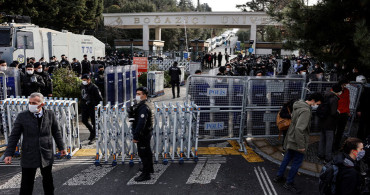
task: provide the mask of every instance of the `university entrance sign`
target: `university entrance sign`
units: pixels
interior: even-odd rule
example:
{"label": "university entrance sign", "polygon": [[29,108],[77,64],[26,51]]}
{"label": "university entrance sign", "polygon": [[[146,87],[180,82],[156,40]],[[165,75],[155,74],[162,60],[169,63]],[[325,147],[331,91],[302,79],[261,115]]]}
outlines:
{"label": "university entrance sign", "polygon": [[153,13],[109,13],[103,14],[104,18],[104,25],[109,26],[127,29],[143,29],[143,50],[149,50],[149,28],[155,28],[156,40],[161,40],[161,29],[164,28],[187,28],[251,28],[251,40],[256,40],[256,30],[258,25],[280,25],[274,21],[264,12],[167,12],[157,12]]}

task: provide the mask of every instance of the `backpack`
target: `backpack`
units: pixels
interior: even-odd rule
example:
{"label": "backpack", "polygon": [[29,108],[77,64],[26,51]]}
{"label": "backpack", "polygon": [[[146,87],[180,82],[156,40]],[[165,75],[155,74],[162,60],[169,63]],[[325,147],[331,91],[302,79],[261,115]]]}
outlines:
{"label": "backpack", "polygon": [[[291,119],[283,118],[280,117],[280,111],[282,110],[280,110],[277,115],[276,120],[276,124],[279,130],[279,135],[278,139],[280,140],[280,138],[282,131],[284,131],[288,130],[289,127],[291,123]],[[291,112],[288,109],[289,113]]]}
{"label": "backpack", "polygon": [[316,115],[320,118],[323,119],[327,117],[329,115],[330,111],[330,104],[328,99],[326,99],[322,102],[323,103],[319,105],[316,111]]}
{"label": "backpack", "polygon": [[336,194],[336,179],[338,172],[338,166],[333,163],[333,161],[331,161],[323,166],[319,176],[319,191],[321,195],[332,195]]}

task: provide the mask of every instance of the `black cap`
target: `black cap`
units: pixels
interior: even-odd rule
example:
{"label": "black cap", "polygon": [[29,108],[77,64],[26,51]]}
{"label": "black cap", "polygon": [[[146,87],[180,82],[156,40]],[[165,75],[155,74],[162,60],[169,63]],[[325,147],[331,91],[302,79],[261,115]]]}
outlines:
{"label": "black cap", "polygon": [[148,95],[148,89],[145,87],[140,87],[136,89],[136,93],[137,91],[141,91],[146,95]]}
{"label": "black cap", "polygon": [[105,67],[103,65],[99,65],[98,68],[98,69],[103,68]]}
{"label": "black cap", "polygon": [[86,74],[82,75],[81,79],[90,79],[90,75],[89,74]]}

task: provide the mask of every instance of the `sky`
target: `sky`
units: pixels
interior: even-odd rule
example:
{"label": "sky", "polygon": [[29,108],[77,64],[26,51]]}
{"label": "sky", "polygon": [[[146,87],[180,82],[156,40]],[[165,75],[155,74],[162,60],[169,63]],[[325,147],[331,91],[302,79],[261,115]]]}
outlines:
{"label": "sky", "polygon": [[[237,9],[236,6],[238,4],[243,4],[249,1],[247,0],[200,0],[200,2],[201,4],[206,3],[212,8],[212,11],[240,11],[240,9]],[[309,4],[313,4],[318,1],[316,0],[309,0]],[[192,0],[193,3],[196,7],[197,1],[197,0]]]}

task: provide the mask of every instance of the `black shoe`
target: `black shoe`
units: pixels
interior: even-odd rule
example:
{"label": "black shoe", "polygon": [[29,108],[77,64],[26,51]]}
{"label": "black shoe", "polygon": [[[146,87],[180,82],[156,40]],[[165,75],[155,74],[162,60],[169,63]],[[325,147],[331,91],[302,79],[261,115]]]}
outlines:
{"label": "black shoe", "polygon": [[277,176],[272,180],[276,183],[285,183],[286,182],[286,178],[283,176]]}
{"label": "black shoe", "polygon": [[302,192],[303,191],[299,189],[294,186],[294,184],[285,183],[283,186],[284,188],[296,194],[301,194]]}
{"label": "black shoe", "polygon": [[143,174],[143,173],[139,176],[134,178],[135,181],[138,182],[146,181],[151,179],[150,175],[146,174]]}
{"label": "black shoe", "polygon": [[180,95],[178,95],[177,98],[180,98]]}
{"label": "black shoe", "polygon": [[90,145],[94,144],[95,138],[91,139],[89,139],[90,141],[88,143],[88,145]]}
{"label": "black shoe", "polygon": [[173,99],[175,99],[175,96],[173,96]]}
{"label": "black shoe", "polygon": [[[139,172],[143,172],[143,168],[139,168],[138,170]],[[150,173],[154,173],[154,170],[151,170]]]}

